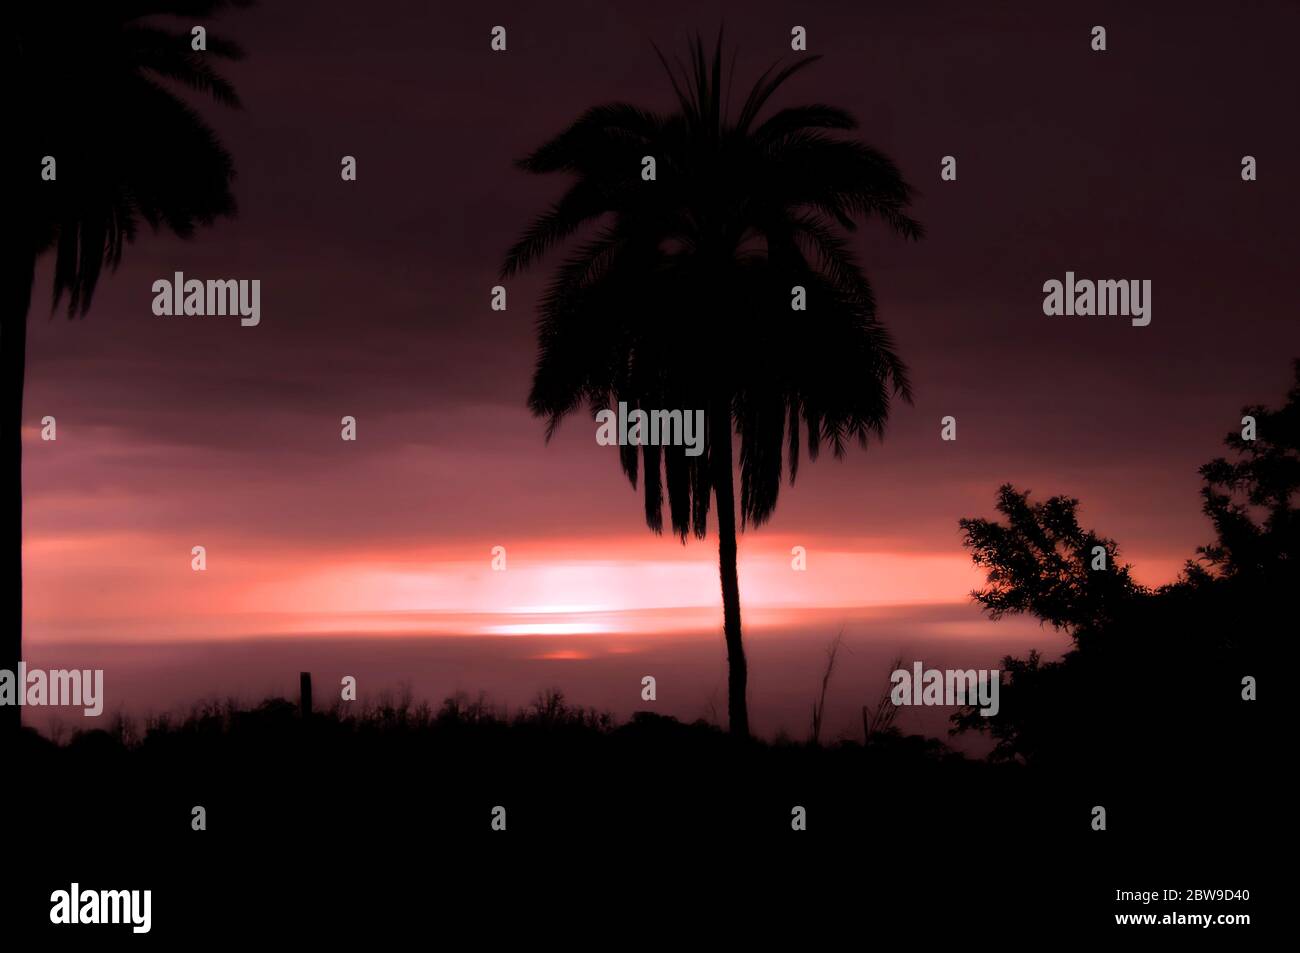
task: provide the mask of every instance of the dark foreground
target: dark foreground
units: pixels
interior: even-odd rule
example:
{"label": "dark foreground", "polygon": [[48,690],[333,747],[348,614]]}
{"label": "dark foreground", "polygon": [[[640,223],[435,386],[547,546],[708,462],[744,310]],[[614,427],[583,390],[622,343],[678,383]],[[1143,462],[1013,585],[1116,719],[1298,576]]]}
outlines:
{"label": "dark foreground", "polygon": [[[1266,890],[1262,857],[1277,838],[1263,824],[1272,796],[1249,767],[1260,763],[1253,744],[1212,752],[1199,764],[1172,765],[1158,755],[1111,770],[1053,771],[965,759],[935,740],[884,732],[865,745],[737,744],[715,728],[642,713],[623,726],[554,700],[508,722],[463,701],[440,709],[374,708],[357,717],[320,712],[304,720],[290,701],[273,700],[252,711],[212,708],[176,725],[83,734],[60,746],[29,732],[7,765],[8,817],[17,821],[7,854],[25,873],[5,896],[8,937],[39,929],[70,936],[158,943],[204,933],[247,937],[385,930],[400,924],[467,924],[483,935],[535,928],[559,942],[558,917],[589,926],[617,911],[638,935],[696,908],[731,935],[787,924],[811,943],[809,931],[854,929],[865,939],[886,930],[968,929],[971,940],[1047,927],[1068,933],[1115,930],[1116,912],[1257,912]],[[153,890],[153,925],[147,937],[111,926],[49,926],[50,894],[74,881],[90,887]],[[1251,902],[1139,904],[1117,902],[1118,890],[1250,889]],[[1106,807],[1106,830],[1093,830],[1093,807]],[[194,830],[194,807],[205,808],[206,830]],[[806,830],[792,829],[796,807],[806,811]],[[528,910],[552,923],[544,929],[523,917]],[[495,808],[504,808],[505,830],[493,829]]]}

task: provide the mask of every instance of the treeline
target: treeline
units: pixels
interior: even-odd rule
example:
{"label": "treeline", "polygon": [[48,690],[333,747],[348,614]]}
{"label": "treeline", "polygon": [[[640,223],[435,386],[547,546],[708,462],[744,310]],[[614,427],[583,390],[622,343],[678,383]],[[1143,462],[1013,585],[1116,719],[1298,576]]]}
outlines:
{"label": "treeline", "polygon": [[1295,600],[1300,588],[1300,519],[1294,504],[1300,485],[1300,359],[1292,387],[1280,408],[1244,407],[1240,427],[1225,438],[1231,454],[1200,467],[1202,507],[1214,530],[1214,540],[1198,549],[1177,582],[1154,589],[1136,584],[1115,540],[1080,526],[1077,500],[1062,496],[1034,503],[1026,492],[1004,484],[997,499],[998,520],[966,519],[959,522],[975,562],[987,572],[987,586],[972,595],[993,618],[1025,612],[1069,634],[1073,647],[1060,661],[1044,662],[1038,654],[1003,660],[1009,674],[998,715],[986,718],[969,706],[954,716],[954,731],[987,730],[997,742],[993,757],[1062,770],[1120,777],[1184,771],[1256,773],[1266,743],[1259,694],[1279,691],[1277,683],[1263,685],[1283,642],[1296,632]]}

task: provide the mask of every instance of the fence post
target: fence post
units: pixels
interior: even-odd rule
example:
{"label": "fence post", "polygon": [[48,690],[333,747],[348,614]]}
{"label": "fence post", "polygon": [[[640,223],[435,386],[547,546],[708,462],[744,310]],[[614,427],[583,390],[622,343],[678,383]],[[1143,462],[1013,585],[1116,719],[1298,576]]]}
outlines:
{"label": "fence post", "polygon": [[300,672],[300,713],[304,719],[309,718],[312,714],[312,697],[311,672]]}

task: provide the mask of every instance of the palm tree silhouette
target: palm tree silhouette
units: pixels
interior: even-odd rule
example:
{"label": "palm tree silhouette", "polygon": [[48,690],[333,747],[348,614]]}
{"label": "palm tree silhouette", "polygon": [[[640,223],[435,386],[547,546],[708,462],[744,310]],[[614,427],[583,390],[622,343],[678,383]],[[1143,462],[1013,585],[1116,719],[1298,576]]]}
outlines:
{"label": "palm tree silhouette", "polygon": [[[232,159],[199,114],[167,87],[171,83],[209,96],[222,105],[239,106],[234,88],[215,70],[214,61],[239,59],[243,54],[235,44],[207,34],[204,50],[195,50],[194,25],[227,7],[248,5],[237,0],[140,0],[128,4],[84,0],[43,0],[6,11],[13,32],[7,64],[10,74],[12,147],[4,149],[5,182],[16,185],[11,213],[15,238],[2,271],[4,286],[0,303],[0,380],[0,451],[3,455],[3,496],[0,508],[0,668],[15,669],[22,653],[22,422],[27,317],[38,256],[54,252],[54,307],[66,296],[68,317],[86,314],[104,266],[114,270],[142,223],[188,238],[197,227],[234,212]],[[0,733],[20,725],[19,707],[0,707]],[[183,28],[171,30],[144,20],[157,15],[185,16]]]}
{"label": "palm tree silhouette", "polygon": [[[705,452],[693,458],[680,446],[621,446],[620,464],[634,487],[642,479],[647,526],[660,534],[665,488],[673,533],[705,537],[711,496],[715,500],[728,672],[730,732],[748,737],[747,670],[741,635],[732,430],[739,437],[740,529],[763,524],[775,510],[786,452],[791,484],[798,472],[802,423],[811,460],[825,443],[840,457],[850,441],[882,435],[893,396],[911,400],[907,373],[877,317],[873,293],[844,233],[874,215],[906,238],[920,238],[921,226],[906,214],[913,193],[892,161],[876,150],[837,133],[857,127],[850,114],[822,104],[780,109],[759,120],[772,94],[817,57],[766,70],[754,84],[734,118],[723,90],[722,35],[710,60],[699,37],[691,44],[689,64],[662,62],[672,83],[677,109],[665,116],[623,102],[596,106],[517,164],[531,173],[567,173],[577,178],[558,201],[534,220],[506,255],[502,277],[517,274],[557,244],[587,234],[557,269],[540,305],[539,355],[528,403],[535,416],[548,418],[548,440],[564,417],[585,403],[593,413],[622,400],[632,409],[704,409]],[[644,157],[656,159],[655,180],[642,178]],[[806,310],[792,310],[796,285],[806,294]]]}

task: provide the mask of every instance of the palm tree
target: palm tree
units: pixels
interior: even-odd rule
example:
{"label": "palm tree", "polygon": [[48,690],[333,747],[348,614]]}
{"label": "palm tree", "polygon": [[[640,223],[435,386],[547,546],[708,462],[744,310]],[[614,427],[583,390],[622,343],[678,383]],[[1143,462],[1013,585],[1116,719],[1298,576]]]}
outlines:
{"label": "palm tree", "polygon": [[[643,483],[646,524],[661,534],[665,487],[672,532],[704,538],[711,498],[715,501],[729,681],[729,729],[742,739],[749,734],[737,567],[733,433],[739,437],[740,527],[762,525],[775,510],[786,455],[790,482],[797,475],[803,429],[810,460],[825,443],[840,457],[851,441],[882,435],[893,396],[911,400],[906,370],[877,316],[873,294],[844,234],[872,215],[906,238],[920,238],[921,226],[906,214],[913,193],[892,161],[877,151],[840,133],[857,125],[842,109],[820,104],[781,109],[759,120],[770,97],[817,56],[763,72],[734,116],[723,93],[721,35],[710,64],[701,39],[692,43],[689,65],[663,63],[675,92],[676,110],[665,116],[623,102],[596,106],[517,164],[529,173],[568,173],[576,179],[557,202],[535,219],[508,253],[501,273],[509,278],[581,231],[586,235],[557,270],[540,305],[538,359],[528,404],[534,415],[548,419],[548,440],[564,417],[585,403],[593,414],[622,400],[631,409],[704,409],[704,453],[688,457],[683,446],[621,446],[620,465],[632,484]],[[641,175],[645,156],[656,159],[656,178],[648,182]],[[806,293],[806,310],[792,310],[795,285]]]}
{"label": "palm tree", "polygon": [[[0,453],[4,454],[0,526],[0,669],[14,670],[22,652],[22,422],[27,318],[38,257],[48,251],[54,253],[54,307],[66,296],[69,318],[87,313],[103,268],[114,269],[142,223],[188,238],[196,229],[234,211],[232,159],[197,112],[169,89],[169,83],[206,95],[226,106],[240,105],[234,89],[212,64],[243,56],[236,45],[208,34],[205,51],[194,50],[193,26],[240,0],[39,0],[5,11],[13,37],[9,43],[7,88],[12,91],[9,146],[4,149],[4,181],[13,186],[10,225],[14,238],[4,267],[0,306]],[[18,728],[20,720],[17,706],[0,708],[0,732]],[[145,20],[158,15],[184,16],[183,26],[171,30]]]}

